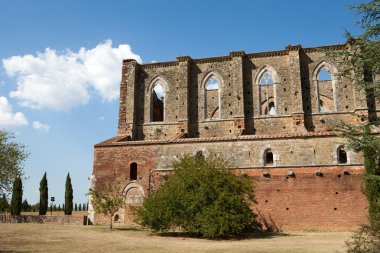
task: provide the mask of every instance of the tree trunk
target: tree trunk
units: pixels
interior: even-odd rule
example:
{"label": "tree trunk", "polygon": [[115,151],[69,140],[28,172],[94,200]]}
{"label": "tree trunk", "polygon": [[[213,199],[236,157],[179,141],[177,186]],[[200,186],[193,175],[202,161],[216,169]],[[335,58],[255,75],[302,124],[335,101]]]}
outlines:
{"label": "tree trunk", "polygon": [[113,227],[112,229],[112,227],[113,215],[111,215],[110,218],[110,226],[109,227],[112,232]]}

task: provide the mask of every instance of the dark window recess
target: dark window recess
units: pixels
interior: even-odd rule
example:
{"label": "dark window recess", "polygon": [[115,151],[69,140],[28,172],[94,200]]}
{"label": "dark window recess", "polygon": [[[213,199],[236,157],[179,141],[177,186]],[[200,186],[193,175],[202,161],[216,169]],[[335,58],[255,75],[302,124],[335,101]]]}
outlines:
{"label": "dark window recess", "polygon": [[198,160],[203,157],[203,152],[199,150],[200,151],[197,151],[194,158],[196,159],[194,160]]}
{"label": "dark window recess", "polygon": [[273,165],[273,153],[271,151],[267,151],[265,154],[265,165]]}
{"label": "dark window recess", "polygon": [[137,163],[134,162],[130,164],[130,179],[133,180],[137,180]]}
{"label": "dark window recess", "polygon": [[159,98],[156,92],[154,91],[153,90],[152,101],[152,111],[153,109],[152,116],[152,121],[155,122],[163,121],[164,117],[164,97]]}
{"label": "dark window recess", "polygon": [[347,154],[345,150],[341,149],[340,149],[338,154],[339,156],[339,162],[340,164],[344,164],[347,163]]}

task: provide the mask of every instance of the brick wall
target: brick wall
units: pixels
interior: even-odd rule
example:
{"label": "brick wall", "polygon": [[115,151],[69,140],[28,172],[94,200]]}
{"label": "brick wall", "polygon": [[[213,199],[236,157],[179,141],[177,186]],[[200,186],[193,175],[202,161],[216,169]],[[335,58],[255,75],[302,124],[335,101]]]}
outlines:
{"label": "brick wall", "polygon": [[[136,142],[132,144],[128,142],[118,142],[119,146],[100,146],[95,148],[94,172],[99,186],[107,180],[118,180],[122,182],[122,190],[128,199],[126,189],[133,184],[133,190],[141,185],[145,198],[153,190],[158,188],[164,181],[164,174],[172,173],[171,163],[185,153],[194,154],[200,150],[207,156],[212,154],[235,158],[235,168],[230,168],[234,173],[251,175],[255,180],[254,190],[258,204],[253,207],[261,221],[282,230],[353,230],[360,224],[366,222],[367,204],[365,196],[361,190],[361,182],[363,171],[362,161],[359,155],[348,152],[349,160],[347,164],[337,164],[336,149],[343,140],[336,137],[330,136],[307,138],[290,138],[276,139],[272,136],[270,140],[219,141],[155,144]],[[263,151],[270,146],[274,154],[274,165],[266,168],[263,163]],[[138,165],[138,179],[132,182],[129,178],[129,165],[135,161]],[[119,214],[123,221],[130,223],[129,210],[120,210]],[[97,217],[96,222],[106,222],[103,218]],[[270,177],[264,176],[264,172],[268,172]],[[295,177],[287,175],[292,171]]]}
{"label": "brick wall", "polygon": [[[367,202],[360,188],[363,171],[363,160],[361,155],[348,150],[343,139],[336,136],[332,131],[335,123],[342,121],[354,124],[360,123],[352,112],[368,113],[364,93],[356,91],[353,83],[344,78],[336,78],[338,70],[334,63],[326,60],[324,49],[341,51],[346,45],[337,45],[314,48],[303,48],[299,45],[289,46],[282,50],[248,54],[243,51],[232,52],[226,56],[198,59],[193,59],[187,56],[178,57],[176,61],[142,64],[130,59],[123,62],[118,129],[118,135],[95,146],[93,174],[97,177],[97,188],[101,189],[107,181],[121,181],[121,190],[129,204],[137,204],[153,190],[161,186],[164,174],[171,173],[171,164],[181,156],[202,151],[204,155],[217,155],[233,159],[235,163],[233,170],[237,173],[246,173],[256,178],[255,191],[258,203],[254,208],[262,220],[284,230],[295,229],[337,230],[352,229],[361,223],[366,223]],[[152,89],[158,81],[165,90],[165,118],[163,122],[151,122],[151,107]],[[267,97],[275,103],[276,115],[263,115],[262,104]],[[218,95],[206,92],[205,85],[212,75],[219,81]],[[318,73],[323,68],[329,70],[332,80],[319,89]],[[273,83],[267,90],[259,90],[260,80],[265,72],[270,73]],[[320,112],[318,104],[322,95],[328,95],[331,100],[329,112]],[[210,114],[209,107],[213,108],[219,103],[219,119],[208,120],[205,114]],[[131,163],[136,163],[138,167],[138,178],[132,181],[129,175]],[[347,153],[347,163],[339,164],[338,151],[342,147]],[[273,154],[273,163],[269,168],[265,163],[265,151],[270,149]],[[128,211],[123,209],[118,213],[122,221],[129,222]],[[288,171],[294,171],[295,177],[288,177]],[[263,171],[269,172],[270,177],[263,177]],[[322,173],[318,176],[315,171]]]}

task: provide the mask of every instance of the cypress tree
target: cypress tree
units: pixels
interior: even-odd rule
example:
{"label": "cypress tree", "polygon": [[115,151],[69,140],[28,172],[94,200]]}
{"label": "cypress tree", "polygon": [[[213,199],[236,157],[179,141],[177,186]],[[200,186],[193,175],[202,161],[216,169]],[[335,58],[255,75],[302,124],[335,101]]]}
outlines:
{"label": "cypress tree", "polygon": [[82,211],[82,204],[80,203],[78,207],[78,211]]}
{"label": "cypress tree", "polygon": [[75,211],[78,211],[78,208],[77,203],[75,203],[74,208]]}
{"label": "cypress tree", "polygon": [[43,177],[40,182],[40,189],[39,187],[40,195],[40,200],[39,211],[39,215],[46,215],[46,213],[48,209],[48,185],[46,176],[46,172],[45,172]]}
{"label": "cypress tree", "polygon": [[31,211],[31,206],[26,199],[22,202],[22,210],[23,212],[27,212]]}
{"label": "cypress tree", "polygon": [[61,211],[61,207],[59,203],[58,210],[59,211]]}
{"label": "cypress tree", "polygon": [[65,215],[71,215],[73,210],[73,191],[72,187],[71,180],[69,173],[68,174],[66,179],[65,190]]}
{"label": "cypress tree", "polygon": [[9,206],[8,201],[5,194],[3,192],[3,195],[1,199],[0,200],[0,212],[5,212],[9,211]]}
{"label": "cypress tree", "polygon": [[11,215],[20,215],[22,207],[22,186],[22,182],[20,177],[18,177],[14,180],[13,187],[11,205]]}

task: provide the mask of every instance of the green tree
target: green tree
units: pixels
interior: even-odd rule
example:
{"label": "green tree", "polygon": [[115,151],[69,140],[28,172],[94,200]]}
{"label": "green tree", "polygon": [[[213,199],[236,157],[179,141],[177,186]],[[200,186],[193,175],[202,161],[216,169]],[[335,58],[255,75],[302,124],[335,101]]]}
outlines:
{"label": "green tree", "polygon": [[23,173],[23,163],[29,154],[25,150],[25,146],[12,140],[15,138],[13,133],[5,130],[0,130],[0,189],[0,193],[9,192],[11,189],[11,185],[17,177],[21,177]]}
{"label": "green tree", "polygon": [[0,212],[8,212],[9,210],[9,204],[5,194],[3,192],[2,198],[0,200]]}
{"label": "green tree", "polygon": [[24,201],[22,203],[22,211],[25,212],[30,212],[32,210],[32,206],[30,205],[26,199],[24,199]]}
{"label": "green tree", "polygon": [[61,211],[61,207],[59,203],[58,207],[58,211]]}
{"label": "green tree", "polygon": [[48,208],[48,185],[46,172],[45,172],[40,182],[40,188],[39,186],[40,196],[39,215],[46,215]]}
{"label": "green tree", "polygon": [[37,212],[39,209],[39,203],[35,203],[37,204],[31,205],[31,209],[33,212]]}
{"label": "green tree", "polygon": [[20,215],[22,208],[22,197],[23,191],[22,186],[22,182],[20,177],[18,177],[14,180],[13,187],[11,203],[11,215]]}
{"label": "green tree", "polygon": [[168,177],[167,182],[145,200],[142,206],[135,211],[136,218],[140,224],[157,232],[163,232],[168,230],[181,228],[186,232],[200,235],[200,236],[213,238],[240,234],[252,228],[256,225],[255,216],[250,208],[251,204],[255,203],[253,191],[253,179],[247,176],[237,176],[227,169],[227,168],[233,165],[228,161],[213,155],[206,159],[202,156],[194,157],[187,155],[173,164],[174,170],[174,174]]}
{"label": "green tree", "polygon": [[65,189],[65,208],[64,206],[65,215],[71,215],[73,210],[73,190],[71,182],[70,174],[68,173],[66,180]]}
{"label": "green tree", "polygon": [[78,211],[82,211],[82,204],[80,203],[78,207]]}
{"label": "green tree", "polygon": [[124,199],[120,190],[120,182],[106,182],[105,187],[99,190],[92,190],[91,188],[89,193],[92,197],[92,202],[94,209],[97,214],[103,214],[109,218],[109,227],[112,231],[113,227],[113,218],[117,211],[124,206]]}
{"label": "green tree", "polygon": [[336,53],[329,52],[328,55],[338,63],[340,77],[344,77],[356,84],[358,90],[365,95],[368,108],[368,115],[357,114],[361,121],[361,125],[353,125],[346,123],[342,123],[338,124],[337,129],[343,137],[347,138],[349,142],[349,147],[356,152],[362,152],[364,157],[365,167],[365,174],[363,178],[364,191],[367,197],[369,205],[368,211],[369,215],[370,226],[362,226],[353,236],[351,241],[347,242],[348,252],[356,253],[363,252],[380,252],[380,138],[374,134],[373,130],[378,128],[380,122],[377,115],[375,101],[380,99],[380,43],[379,39],[380,35],[380,0],[373,0],[352,7],[361,17],[358,23],[363,29],[364,32],[360,35],[355,37],[347,32],[348,44],[349,45],[346,49]]}
{"label": "green tree", "polygon": [[78,211],[78,207],[76,202],[74,206],[74,211]]}

